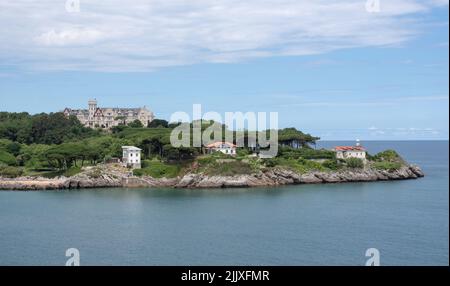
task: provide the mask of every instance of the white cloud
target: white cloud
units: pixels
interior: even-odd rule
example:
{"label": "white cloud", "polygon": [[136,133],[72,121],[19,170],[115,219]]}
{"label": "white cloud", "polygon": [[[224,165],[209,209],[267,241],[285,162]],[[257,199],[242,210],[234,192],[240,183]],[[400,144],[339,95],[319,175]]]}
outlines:
{"label": "white cloud", "polygon": [[15,65],[27,69],[128,71],[146,71],[162,67],[209,62],[232,62],[261,57],[317,54],[344,48],[395,45],[401,44],[417,34],[421,26],[419,14],[427,12],[434,7],[448,5],[448,1],[393,0],[382,2],[380,13],[367,13],[364,0],[313,0],[309,1],[287,0],[141,0],[120,1],[116,0],[80,0],[81,12],[69,14],[65,9],[65,0],[48,0],[38,1],[22,0],[10,1],[0,0],[0,62],[9,65]]}
{"label": "white cloud", "polygon": [[441,134],[441,131],[437,129],[426,127],[428,128],[410,127],[383,128],[370,127],[368,128],[370,136],[375,138],[380,136],[384,138],[387,135],[388,138],[404,137],[419,138],[429,138]]}
{"label": "white cloud", "polygon": [[[372,107],[395,106],[403,106],[407,103],[418,102],[422,102],[445,101],[449,101],[449,95],[430,95],[428,96],[414,96],[395,98],[379,98],[375,100],[368,100],[363,98],[353,102],[343,102],[339,100],[314,101],[310,101],[306,98],[291,96],[290,100],[291,99],[296,101],[295,102],[291,102],[279,104],[276,106],[285,107],[290,107],[294,106],[299,107],[315,107],[319,108],[328,107],[332,108],[335,107],[343,108],[364,107]],[[285,99],[289,100],[289,97],[285,97]]]}
{"label": "white cloud", "polygon": [[431,2],[433,5],[440,6],[448,6],[449,4],[449,0],[431,0]]}
{"label": "white cloud", "polygon": [[71,29],[65,30],[58,32],[54,30],[51,30],[38,36],[36,40],[38,44],[48,46],[58,46],[81,45],[93,44],[101,40],[107,38],[107,34],[103,33],[102,31],[90,29],[78,28],[73,28]]}

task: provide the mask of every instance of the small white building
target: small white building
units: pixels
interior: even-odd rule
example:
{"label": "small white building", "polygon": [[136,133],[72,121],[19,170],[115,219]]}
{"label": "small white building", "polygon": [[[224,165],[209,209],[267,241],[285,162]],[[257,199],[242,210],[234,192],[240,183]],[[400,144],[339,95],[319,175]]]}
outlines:
{"label": "small white building", "polygon": [[337,146],[333,149],[336,153],[336,158],[339,159],[358,158],[364,160],[366,159],[366,149],[358,144],[355,146]]}
{"label": "small white building", "polygon": [[228,155],[235,156],[236,154],[236,145],[232,143],[228,142],[215,142],[205,146],[206,150],[207,153],[210,154],[216,152],[221,152]]}
{"label": "small white building", "polygon": [[135,168],[136,169],[140,169],[141,167],[141,149],[134,146],[122,146],[123,153],[122,160],[122,164],[127,167]]}

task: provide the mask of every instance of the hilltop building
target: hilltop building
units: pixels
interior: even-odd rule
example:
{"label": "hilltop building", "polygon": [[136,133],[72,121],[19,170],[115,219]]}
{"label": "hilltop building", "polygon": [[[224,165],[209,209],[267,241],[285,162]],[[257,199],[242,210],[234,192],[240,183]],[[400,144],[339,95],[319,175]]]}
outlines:
{"label": "hilltop building", "polygon": [[109,129],[112,127],[120,125],[125,125],[138,119],[145,127],[154,119],[154,115],[152,111],[148,110],[145,106],[141,108],[101,108],[97,106],[97,100],[88,100],[88,109],[75,109],[65,108],[64,113],[67,116],[76,116],[78,119],[84,126],[92,128],[98,128]]}

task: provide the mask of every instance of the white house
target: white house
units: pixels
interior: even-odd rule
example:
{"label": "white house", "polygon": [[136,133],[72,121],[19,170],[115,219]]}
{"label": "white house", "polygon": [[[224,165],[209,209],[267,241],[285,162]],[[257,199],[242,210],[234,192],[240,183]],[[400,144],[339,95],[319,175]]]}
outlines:
{"label": "white house", "polygon": [[333,149],[336,153],[336,157],[337,159],[358,158],[364,160],[366,159],[366,149],[360,145],[358,141],[357,142],[356,146],[337,146]]}
{"label": "white house", "polygon": [[140,169],[141,167],[141,149],[133,146],[122,146],[123,153],[122,160],[122,164],[127,167],[130,167]]}
{"label": "white house", "polygon": [[232,143],[228,142],[215,142],[205,146],[207,153],[210,154],[214,152],[221,152],[228,155],[235,156],[236,154],[236,145]]}

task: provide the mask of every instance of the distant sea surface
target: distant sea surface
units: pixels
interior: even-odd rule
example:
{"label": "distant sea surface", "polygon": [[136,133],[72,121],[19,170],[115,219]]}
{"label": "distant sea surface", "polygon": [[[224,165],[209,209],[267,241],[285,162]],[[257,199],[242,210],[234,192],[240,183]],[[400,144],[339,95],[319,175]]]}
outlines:
{"label": "distant sea surface", "polygon": [[[427,177],[417,180],[317,185],[301,185],[270,188],[190,190],[182,189],[104,189],[73,191],[38,191],[34,192],[0,191],[0,265],[65,265],[65,249],[76,248],[80,251],[80,265],[365,265],[367,248],[378,248],[381,265],[449,265],[449,141],[375,141],[363,142],[371,154],[386,149],[395,149],[408,161],[421,166]],[[318,147],[331,147],[355,142],[319,142]]]}

